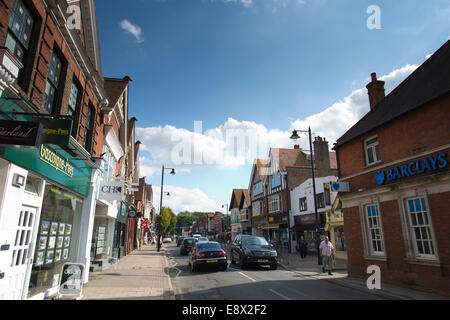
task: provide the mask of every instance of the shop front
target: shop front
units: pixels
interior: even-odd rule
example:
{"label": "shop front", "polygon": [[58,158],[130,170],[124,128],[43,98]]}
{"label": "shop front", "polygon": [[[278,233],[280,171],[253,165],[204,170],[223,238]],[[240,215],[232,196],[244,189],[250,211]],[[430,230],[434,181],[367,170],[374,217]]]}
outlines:
{"label": "shop front", "polygon": [[[307,242],[307,249],[309,253],[317,253],[318,249],[317,238],[319,237],[321,242],[326,236],[330,237],[329,233],[324,230],[325,224],[326,219],[324,213],[319,213],[318,220],[318,226],[316,226],[316,215],[314,214],[298,215],[294,216],[294,221],[295,225],[292,229],[296,234],[296,239],[300,239],[302,235]],[[318,228],[318,231],[315,229]]]}
{"label": "shop front", "polygon": [[4,272],[6,280],[10,285],[2,286],[1,298],[24,299],[42,299],[57,293],[63,265],[67,262],[80,262],[79,250],[86,241],[86,235],[83,231],[83,212],[90,209],[86,205],[86,198],[90,193],[92,167],[58,145],[42,145],[38,148],[5,147],[0,149],[0,158],[2,198],[0,217],[0,225],[1,243],[9,243],[0,257],[1,263],[9,261],[8,266],[0,266]]}

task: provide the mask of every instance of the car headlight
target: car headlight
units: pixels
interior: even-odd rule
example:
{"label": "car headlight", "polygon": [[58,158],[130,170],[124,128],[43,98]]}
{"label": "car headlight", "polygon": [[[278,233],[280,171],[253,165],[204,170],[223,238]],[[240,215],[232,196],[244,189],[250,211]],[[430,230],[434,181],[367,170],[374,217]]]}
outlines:
{"label": "car headlight", "polygon": [[270,256],[277,257],[277,252],[276,251],[272,251],[271,254],[272,255]]}

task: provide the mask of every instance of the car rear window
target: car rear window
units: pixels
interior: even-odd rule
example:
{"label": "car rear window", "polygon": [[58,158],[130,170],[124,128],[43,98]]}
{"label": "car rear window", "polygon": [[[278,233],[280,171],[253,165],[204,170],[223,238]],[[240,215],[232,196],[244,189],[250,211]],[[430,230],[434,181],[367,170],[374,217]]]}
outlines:
{"label": "car rear window", "polygon": [[193,244],[194,242],[194,240],[192,239],[185,239],[184,242],[186,244]]}
{"label": "car rear window", "polygon": [[220,250],[222,249],[220,245],[217,243],[213,243],[209,242],[207,243],[197,243],[197,248],[201,250],[209,249],[216,250]]}

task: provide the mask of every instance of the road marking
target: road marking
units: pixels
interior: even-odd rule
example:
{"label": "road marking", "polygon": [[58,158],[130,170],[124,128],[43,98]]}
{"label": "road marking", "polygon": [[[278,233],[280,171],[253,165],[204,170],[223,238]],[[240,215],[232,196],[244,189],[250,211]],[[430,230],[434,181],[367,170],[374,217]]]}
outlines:
{"label": "road marking", "polygon": [[270,289],[268,290],[275,294],[286,300],[293,300],[272,289]]}
{"label": "road marking", "polygon": [[254,282],[256,282],[258,281],[254,279],[241,272],[238,273],[240,274]]}

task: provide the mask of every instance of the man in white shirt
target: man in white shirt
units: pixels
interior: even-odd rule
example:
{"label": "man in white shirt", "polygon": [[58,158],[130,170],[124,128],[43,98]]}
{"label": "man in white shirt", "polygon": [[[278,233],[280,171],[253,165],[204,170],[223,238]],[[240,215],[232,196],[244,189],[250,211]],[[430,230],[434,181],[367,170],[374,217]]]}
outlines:
{"label": "man in white shirt", "polygon": [[335,250],[333,244],[330,242],[328,237],[325,237],[324,242],[323,240],[319,247],[320,251],[320,254],[322,258],[323,263],[323,267],[322,269],[325,274],[326,266],[328,269],[328,274],[332,276],[332,270],[333,262],[335,254]]}

